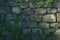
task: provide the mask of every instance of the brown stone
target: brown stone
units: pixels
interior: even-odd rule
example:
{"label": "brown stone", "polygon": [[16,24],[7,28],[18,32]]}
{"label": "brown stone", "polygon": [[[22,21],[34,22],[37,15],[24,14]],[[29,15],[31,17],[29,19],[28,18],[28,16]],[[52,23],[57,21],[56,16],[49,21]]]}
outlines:
{"label": "brown stone", "polygon": [[57,13],[57,22],[60,22],[60,13]]}
{"label": "brown stone", "polygon": [[54,28],[58,28],[58,23],[51,23],[51,27]]}

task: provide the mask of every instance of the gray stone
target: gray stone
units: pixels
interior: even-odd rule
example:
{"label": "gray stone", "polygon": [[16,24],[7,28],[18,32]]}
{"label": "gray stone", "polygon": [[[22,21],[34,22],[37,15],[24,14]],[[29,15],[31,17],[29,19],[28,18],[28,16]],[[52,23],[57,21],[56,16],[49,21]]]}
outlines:
{"label": "gray stone", "polygon": [[60,13],[57,13],[57,22],[60,22]]}
{"label": "gray stone", "polygon": [[11,36],[12,37],[8,36],[4,38],[6,39],[4,40],[16,40],[16,38],[15,38]]}
{"label": "gray stone", "polygon": [[57,9],[55,8],[48,8],[48,13],[56,13],[57,11]]}
{"label": "gray stone", "polygon": [[13,13],[20,13],[22,11],[18,8],[20,7],[13,7],[12,10]]}
{"label": "gray stone", "polygon": [[56,36],[60,37],[60,29],[57,29],[55,33],[55,35],[58,35]]}
{"label": "gray stone", "polygon": [[39,23],[39,27],[43,29],[49,29],[49,24],[47,23]]}
{"label": "gray stone", "polygon": [[3,21],[4,19],[4,15],[0,15],[0,21]]}
{"label": "gray stone", "polygon": [[20,6],[20,8],[28,8],[28,4],[24,3],[23,5],[23,2]]}
{"label": "gray stone", "polygon": [[37,8],[35,12],[38,14],[46,14],[46,8]]}
{"label": "gray stone", "polygon": [[30,3],[29,6],[30,4],[30,8],[36,8],[38,6],[34,3]]}
{"label": "gray stone", "polygon": [[34,28],[33,30],[32,28],[32,34],[34,34],[38,35],[42,34],[42,29],[38,28]]}
{"label": "gray stone", "polygon": [[6,21],[10,21],[16,18],[16,14],[7,14],[6,17]]}
{"label": "gray stone", "polygon": [[19,18],[20,21],[27,21],[28,20],[28,16],[24,15],[20,15]]}
{"label": "gray stone", "polygon": [[6,6],[10,6],[8,7],[12,6],[16,6],[16,3],[12,1],[10,1],[6,3]]}
{"label": "gray stone", "polygon": [[44,15],[43,18],[43,22],[55,22],[56,20],[56,18],[54,14],[46,14],[48,15]]}
{"label": "gray stone", "polygon": [[6,17],[6,21],[11,21],[11,14],[7,14]]}
{"label": "gray stone", "polygon": [[26,22],[21,22],[21,21],[17,24],[21,27],[26,27]]}
{"label": "gray stone", "polygon": [[38,26],[37,22],[30,22],[28,23],[29,27],[38,27]]}
{"label": "gray stone", "polygon": [[2,35],[5,36],[9,35],[9,32],[8,31],[4,29],[2,32]]}
{"label": "gray stone", "polygon": [[47,40],[59,40],[58,36],[52,35],[54,36],[51,36],[47,37]]}
{"label": "gray stone", "polygon": [[23,14],[28,15],[29,13],[29,9],[24,9],[23,12]]}
{"label": "gray stone", "polygon": [[30,15],[31,14],[35,14],[35,9],[31,9],[28,14]]}
{"label": "gray stone", "polygon": [[58,28],[59,24],[57,23],[52,23],[50,24],[52,28]]}
{"label": "gray stone", "polygon": [[6,14],[7,12],[4,8],[0,8],[0,14]]}
{"label": "gray stone", "polygon": [[39,36],[35,35],[36,36],[32,36],[32,40],[39,40],[41,38]]}
{"label": "gray stone", "polygon": [[29,15],[31,14],[35,14],[35,9],[30,9],[32,10],[26,9],[24,9],[23,12],[24,14]]}
{"label": "gray stone", "polygon": [[15,21],[10,21],[10,25],[15,26],[16,25]]}
{"label": "gray stone", "polygon": [[29,18],[32,22],[33,21],[41,22],[42,18],[42,16],[40,15],[30,15]]}
{"label": "gray stone", "polygon": [[23,34],[31,34],[31,29],[23,29]]}

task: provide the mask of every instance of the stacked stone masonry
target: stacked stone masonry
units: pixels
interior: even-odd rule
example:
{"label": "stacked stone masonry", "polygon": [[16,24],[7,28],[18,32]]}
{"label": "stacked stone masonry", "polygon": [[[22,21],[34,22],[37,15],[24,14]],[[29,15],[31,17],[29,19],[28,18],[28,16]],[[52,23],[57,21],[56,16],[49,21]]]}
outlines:
{"label": "stacked stone masonry", "polygon": [[[47,0],[9,0],[6,2],[1,0],[0,3],[0,40],[60,40],[60,0],[53,0],[53,4],[54,2],[53,6],[50,6],[47,4],[46,3],[41,7],[36,4],[38,1],[38,3],[42,1],[44,2]],[[54,31],[54,34],[52,35],[47,36],[48,34],[46,36],[46,31],[49,30]],[[14,35],[13,33],[14,31]],[[12,36],[11,34],[12,32]],[[17,38],[16,36],[17,34]]]}

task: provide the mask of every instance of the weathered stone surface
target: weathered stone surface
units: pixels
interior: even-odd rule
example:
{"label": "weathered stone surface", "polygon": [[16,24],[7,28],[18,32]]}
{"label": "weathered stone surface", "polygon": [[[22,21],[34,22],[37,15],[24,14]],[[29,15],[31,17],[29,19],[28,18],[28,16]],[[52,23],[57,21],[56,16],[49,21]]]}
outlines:
{"label": "weathered stone surface", "polygon": [[6,17],[6,21],[10,21],[16,18],[16,14],[7,14]]}
{"label": "weathered stone surface", "polygon": [[38,27],[38,26],[37,22],[29,22],[28,25],[28,27]]}
{"label": "weathered stone surface", "polygon": [[[0,39],[1,40],[60,40],[60,22],[59,24],[60,20],[60,17],[59,19],[60,15],[60,2],[59,5],[58,3],[57,1],[59,0],[54,0],[53,1],[54,2],[50,4],[52,5],[48,5],[48,3],[45,3],[46,1],[51,2],[52,2],[52,1],[52,0],[5,0],[5,2],[3,1],[2,3],[2,0],[0,0],[0,33],[1,31],[0,36],[4,37],[2,38],[4,39]],[[54,8],[57,7],[57,5],[56,5],[57,3],[58,5],[58,6],[58,8]],[[56,34],[54,35],[50,35],[50,33],[52,34]],[[14,31],[16,33],[13,34]],[[12,31],[12,35],[11,34]],[[56,33],[53,33],[54,32]]]}
{"label": "weathered stone surface", "polygon": [[2,7],[0,7],[0,14],[6,14],[7,13],[6,9],[5,9]]}
{"label": "weathered stone surface", "polygon": [[20,8],[28,8],[28,4],[24,3],[23,2],[20,6]]}
{"label": "weathered stone surface", "polygon": [[31,3],[29,4],[30,8],[36,8],[38,6],[34,3]]}
{"label": "weathered stone surface", "polygon": [[18,25],[21,27],[26,27],[26,22],[20,22],[22,21],[18,22]]}
{"label": "weathered stone surface", "polygon": [[54,14],[46,14],[48,15],[44,15],[43,18],[43,22],[55,22],[56,20],[56,18]]}
{"label": "weathered stone surface", "polygon": [[31,14],[35,14],[35,9],[30,9],[32,10],[28,9],[24,9],[23,12],[23,14],[30,15]]}
{"label": "weathered stone surface", "polygon": [[20,21],[28,21],[28,16],[26,15],[20,15],[19,18]]}
{"label": "weathered stone surface", "polygon": [[60,22],[60,13],[57,13],[57,22]]}
{"label": "weathered stone surface", "polygon": [[49,23],[39,23],[39,27],[45,29],[49,29]]}
{"label": "weathered stone surface", "polygon": [[15,2],[11,1],[7,2],[6,1],[6,6],[10,6],[8,7],[13,6],[17,6]]}
{"label": "weathered stone surface", "polygon": [[37,8],[35,12],[38,14],[46,14],[46,8]]}
{"label": "weathered stone surface", "polygon": [[0,15],[0,22],[4,20],[4,15]]}
{"label": "weathered stone surface", "polygon": [[47,40],[60,40],[57,38],[59,37],[54,35],[52,36],[47,37]]}
{"label": "weathered stone surface", "polygon": [[34,21],[41,22],[42,18],[42,15],[30,15],[29,17],[30,21]]}
{"label": "weathered stone surface", "polygon": [[32,34],[34,35],[38,35],[42,34],[42,29],[38,28],[34,28],[33,30],[32,28]]}
{"label": "weathered stone surface", "polygon": [[10,21],[10,25],[13,26],[17,25],[16,24],[15,21]]}
{"label": "weathered stone surface", "polygon": [[32,40],[39,40],[41,38],[39,36],[35,35],[33,37],[32,35]]}
{"label": "weathered stone surface", "polygon": [[55,35],[57,35],[58,40],[60,40],[60,29],[57,29],[55,33]]}
{"label": "weathered stone surface", "polygon": [[23,29],[23,34],[31,34],[31,29]]}
{"label": "weathered stone surface", "polygon": [[58,28],[58,23],[51,23],[51,27],[54,28]]}
{"label": "weathered stone surface", "polygon": [[58,23],[58,29],[60,29],[60,23]]}
{"label": "weathered stone surface", "polygon": [[59,11],[57,12],[60,12],[60,8],[56,9]]}
{"label": "weathered stone surface", "polygon": [[56,13],[57,11],[57,9],[55,8],[48,8],[47,11],[49,13]]}
{"label": "weathered stone surface", "polygon": [[13,13],[20,13],[22,11],[18,8],[20,7],[13,7],[12,10]]}

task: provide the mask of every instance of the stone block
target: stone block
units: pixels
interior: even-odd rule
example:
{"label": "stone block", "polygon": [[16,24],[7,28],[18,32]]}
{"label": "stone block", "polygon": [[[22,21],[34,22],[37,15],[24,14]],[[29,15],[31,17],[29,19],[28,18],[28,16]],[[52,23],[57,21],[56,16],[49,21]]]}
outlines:
{"label": "stone block", "polygon": [[49,29],[49,23],[39,23],[39,27],[43,29]]}
{"label": "stone block", "polygon": [[38,26],[37,22],[29,22],[28,25],[28,27],[38,27]]}
{"label": "stone block", "polygon": [[38,8],[34,11],[38,14],[46,14],[46,8]]}
{"label": "stone block", "polygon": [[56,16],[53,14],[46,14],[48,15],[44,15],[43,18],[43,22],[55,22],[56,20]]}
{"label": "stone block", "polygon": [[57,11],[57,8],[48,8],[47,11],[49,13],[53,13],[54,15]]}
{"label": "stone block", "polygon": [[30,15],[29,17],[30,21],[34,21],[41,22],[42,20],[42,15]]}
{"label": "stone block", "polygon": [[31,34],[31,29],[23,29],[23,34]]}

